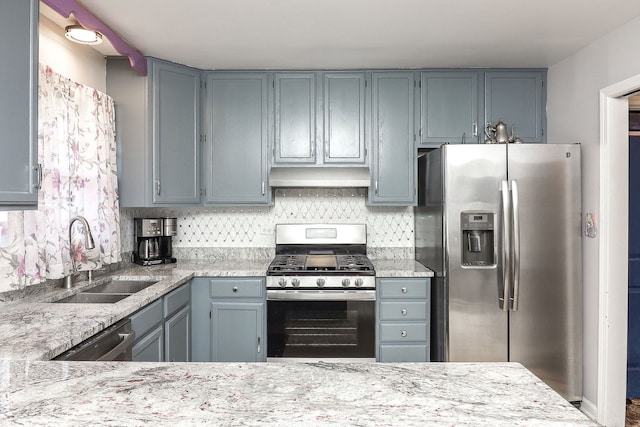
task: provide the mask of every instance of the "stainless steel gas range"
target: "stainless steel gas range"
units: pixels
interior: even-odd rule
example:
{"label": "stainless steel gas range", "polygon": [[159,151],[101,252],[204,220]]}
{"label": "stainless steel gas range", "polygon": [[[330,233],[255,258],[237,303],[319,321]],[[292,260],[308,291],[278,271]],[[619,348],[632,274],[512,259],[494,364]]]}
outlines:
{"label": "stainless steel gas range", "polygon": [[267,356],[270,361],[302,359],[341,359],[375,360],[375,271],[372,263],[366,255],[366,226],[362,224],[278,224],[276,228],[276,254],[267,271]]}

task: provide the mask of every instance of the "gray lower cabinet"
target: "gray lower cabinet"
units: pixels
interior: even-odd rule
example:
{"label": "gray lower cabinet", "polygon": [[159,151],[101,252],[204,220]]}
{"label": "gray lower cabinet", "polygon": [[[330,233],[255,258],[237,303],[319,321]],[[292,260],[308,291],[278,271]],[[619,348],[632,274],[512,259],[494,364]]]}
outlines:
{"label": "gray lower cabinet", "polygon": [[267,139],[268,135],[267,118],[267,88],[268,84],[267,73],[224,73],[210,72],[206,78],[206,140],[204,162],[203,166],[206,174],[205,204],[228,205],[258,205],[271,203],[271,192],[268,187],[267,172]]}
{"label": "gray lower cabinet", "polygon": [[377,283],[377,298],[376,317],[378,321],[376,332],[376,359],[380,362],[424,362],[430,360],[430,278],[378,278]]}
{"label": "gray lower cabinet", "polygon": [[0,64],[0,149],[3,154],[0,158],[0,210],[20,210],[37,208],[39,177],[37,131],[38,77],[38,42],[39,0],[3,0],[0,16],[0,54],[3,59]]}
{"label": "gray lower cabinet", "polygon": [[190,361],[190,306],[186,306],[165,321],[164,325],[165,341],[165,360],[169,362]]}
{"label": "gray lower cabinet", "polygon": [[164,355],[163,346],[164,341],[163,328],[162,324],[158,324],[155,328],[148,332],[145,336],[134,343],[132,350],[132,360],[138,362],[160,362],[164,361]]}
{"label": "gray lower cabinet", "polygon": [[420,147],[436,147],[444,143],[476,143],[484,141],[483,126],[479,112],[479,71],[450,71],[441,70],[421,72],[420,88],[421,92],[420,133]]}
{"label": "gray lower cabinet", "polygon": [[191,289],[193,293],[192,303],[193,327],[192,360],[200,362],[266,362],[266,303],[264,278],[195,278]]}
{"label": "gray lower cabinet", "polygon": [[415,72],[373,72],[372,77],[372,139],[373,156],[371,165],[372,173],[372,181],[369,189],[368,205],[397,205],[406,206],[415,205],[417,200],[416,183],[416,170],[415,137],[416,133],[414,117],[417,85]]}
{"label": "gray lower cabinet", "polygon": [[151,58],[148,59],[148,76],[142,76],[132,69],[127,58],[110,58],[107,62],[106,92],[114,98],[116,106],[116,136],[119,153],[119,177],[120,205],[124,207],[146,207],[192,205],[200,203],[200,120],[201,115],[200,98],[201,71],[192,68]]}
{"label": "gray lower cabinet", "polygon": [[133,361],[160,362],[164,360],[164,339],[163,324],[164,318],[161,298],[143,308],[131,316],[131,321],[132,329],[135,334],[135,339],[132,351],[133,353]]}
{"label": "gray lower cabinet", "polygon": [[366,152],[365,112],[366,98],[366,75],[362,72],[278,72],[273,75],[274,131],[273,163],[277,165],[298,165],[303,164],[319,166],[325,164],[338,165],[342,164],[363,165],[367,163]]}
{"label": "gray lower cabinet", "polygon": [[513,125],[515,136],[519,136],[525,143],[546,143],[546,116],[545,112],[546,100],[546,92],[544,88],[546,79],[546,70],[496,70],[485,72],[485,92],[484,96],[485,112],[485,124],[490,123],[494,125],[500,120],[506,123],[509,128],[509,135]]}
{"label": "gray lower cabinet", "polygon": [[184,362],[191,361],[191,297],[190,293],[191,283],[189,282],[143,308],[131,316],[132,328],[136,335],[132,351],[133,355],[133,361],[162,362]]}

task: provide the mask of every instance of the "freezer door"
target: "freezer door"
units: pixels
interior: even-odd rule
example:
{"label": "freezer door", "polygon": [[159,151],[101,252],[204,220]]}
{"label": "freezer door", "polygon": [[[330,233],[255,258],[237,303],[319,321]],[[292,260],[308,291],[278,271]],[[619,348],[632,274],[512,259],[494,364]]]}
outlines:
{"label": "freezer door", "polygon": [[[445,345],[448,350],[445,360],[454,361],[507,361],[508,326],[507,315],[499,306],[499,298],[502,294],[502,270],[501,261],[502,243],[501,186],[506,176],[506,145],[465,144],[461,145],[448,145],[443,147],[443,183],[445,251],[445,285],[448,291],[448,318],[445,322],[448,341]],[[478,266],[463,266],[462,253],[465,245],[470,245],[461,232],[461,212],[493,213],[494,265]]]}
{"label": "freezer door", "polygon": [[582,400],[582,327],[581,230],[580,146],[576,144],[527,144],[515,145],[508,145],[508,177],[511,183],[515,182],[518,190],[519,229],[520,253],[519,284],[516,290],[517,310],[510,312],[510,360],[521,363],[570,401]]}

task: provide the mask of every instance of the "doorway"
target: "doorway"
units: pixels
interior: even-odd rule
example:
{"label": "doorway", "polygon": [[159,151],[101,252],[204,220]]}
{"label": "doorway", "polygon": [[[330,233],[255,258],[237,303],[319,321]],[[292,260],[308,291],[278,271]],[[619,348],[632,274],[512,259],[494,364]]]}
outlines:
{"label": "doorway", "polygon": [[640,399],[640,167],[632,167],[640,164],[640,111],[636,110],[640,105],[640,96],[631,96],[629,100],[629,208],[628,232],[629,240],[628,246],[629,250],[628,261],[628,313],[627,352],[627,367],[626,398],[631,399]]}
{"label": "doorway", "polygon": [[627,95],[640,89],[640,75],[638,75],[600,90],[600,194],[599,273],[598,375],[597,412],[597,421],[603,425],[619,426],[625,424],[628,310],[628,293],[629,181],[629,144],[628,125],[629,105]]}

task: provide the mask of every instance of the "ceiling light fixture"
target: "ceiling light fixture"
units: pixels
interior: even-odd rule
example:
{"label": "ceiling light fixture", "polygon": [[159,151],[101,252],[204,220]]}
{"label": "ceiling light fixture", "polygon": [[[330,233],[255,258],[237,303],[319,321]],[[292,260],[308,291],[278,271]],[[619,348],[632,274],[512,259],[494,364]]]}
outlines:
{"label": "ceiling light fixture", "polygon": [[96,45],[102,43],[102,36],[99,32],[91,30],[85,28],[80,25],[76,24],[65,27],[65,36],[67,39],[76,43],[88,45]]}

